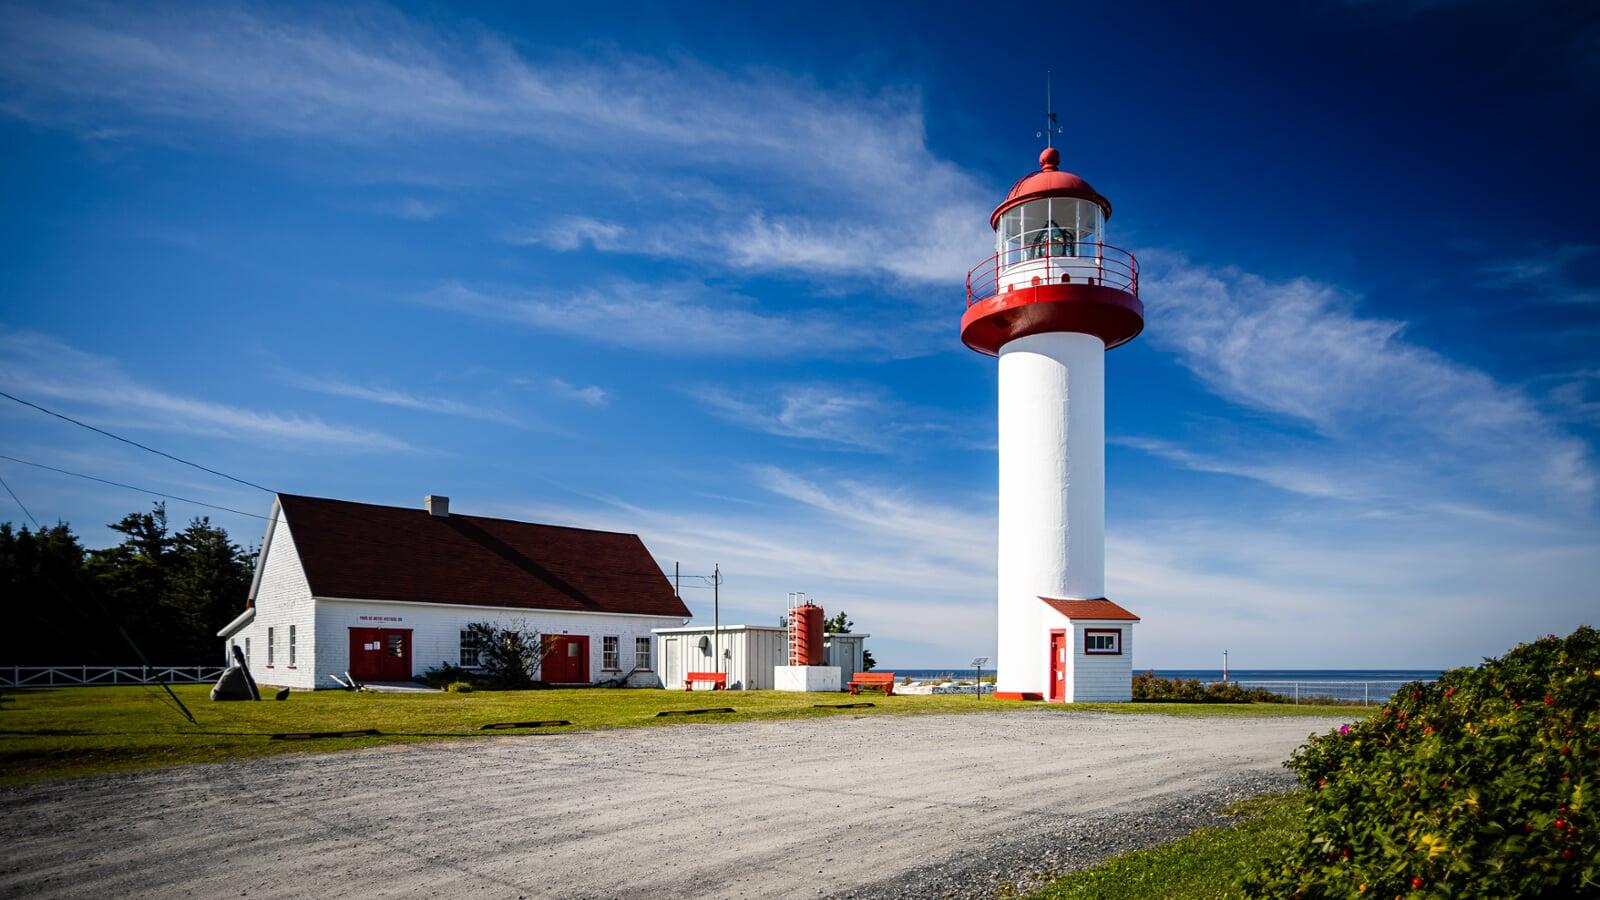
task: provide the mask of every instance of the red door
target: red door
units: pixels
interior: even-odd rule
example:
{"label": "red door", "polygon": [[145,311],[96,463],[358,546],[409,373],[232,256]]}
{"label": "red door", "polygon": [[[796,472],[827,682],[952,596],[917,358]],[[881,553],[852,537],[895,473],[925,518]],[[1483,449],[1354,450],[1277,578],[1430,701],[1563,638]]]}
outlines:
{"label": "red door", "polygon": [[350,674],[359,681],[407,681],[411,679],[411,629],[350,628]]}
{"label": "red door", "polygon": [[1066,702],[1066,655],[1068,648],[1065,630],[1052,630],[1050,634],[1050,668],[1048,701],[1053,702]]}
{"label": "red door", "polygon": [[588,683],[588,661],[589,641],[587,636],[557,635],[544,635],[543,642],[540,681],[547,683]]}

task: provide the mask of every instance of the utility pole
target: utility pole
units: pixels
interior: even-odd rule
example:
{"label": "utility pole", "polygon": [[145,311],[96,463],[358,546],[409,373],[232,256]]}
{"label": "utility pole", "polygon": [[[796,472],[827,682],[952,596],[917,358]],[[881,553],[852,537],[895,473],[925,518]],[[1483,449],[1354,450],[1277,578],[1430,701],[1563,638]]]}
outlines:
{"label": "utility pole", "polygon": [[1229,679],[1229,673],[1228,650],[1223,650],[1223,660],[1222,679],[1225,684]]}
{"label": "utility pole", "polygon": [[681,588],[680,584],[681,572],[681,562],[675,561],[674,568],[674,586],[675,596],[681,600]]}
{"label": "utility pole", "polygon": [[714,565],[713,587],[714,591],[714,651],[716,658],[716,672],[722,673],[722,659],[720,651],[720,615],[719,610],[720,590],[720,563]]}

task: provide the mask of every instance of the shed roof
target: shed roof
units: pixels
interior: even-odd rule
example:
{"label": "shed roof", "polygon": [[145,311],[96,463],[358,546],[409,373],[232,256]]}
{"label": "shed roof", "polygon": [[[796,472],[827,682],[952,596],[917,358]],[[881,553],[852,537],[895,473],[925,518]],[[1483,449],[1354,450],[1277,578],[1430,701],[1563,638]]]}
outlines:
{"label": "shed roof", "polygon": [[314,596],[324,597],[665,616],[686,618],[691,614],[637,535],[464,515],[435,516],[420,508],[404,508],[285,494],[277,496]]}
{"label": "shed roof", "polygon": [[1071,619],[1112,620],[1140,621],[1139,617],[1108,599],[1057,599],[1040,597],[1047,605]]}

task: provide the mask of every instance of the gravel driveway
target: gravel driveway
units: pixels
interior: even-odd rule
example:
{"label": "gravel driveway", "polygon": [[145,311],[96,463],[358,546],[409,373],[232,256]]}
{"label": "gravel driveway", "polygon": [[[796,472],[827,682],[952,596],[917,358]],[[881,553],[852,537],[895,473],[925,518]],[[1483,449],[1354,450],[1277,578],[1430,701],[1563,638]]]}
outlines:
{"label": "gravel driveway", "polygon": [[1212,822],[1218,803],[1289,782],[1279,764],[1309,733],[1335,727],[1339,720],[1304,718],[1182,718],[1154,715],[1090,715],[1028,709],[957,716],[884,716],[492,738],[187,767],[0,789],[6,833],[0,864],[0,895],[10,897],[194,896],[199,897],[410,896],[607,897],[982,896],[1003,880],[1042,870],[1066,870]]}

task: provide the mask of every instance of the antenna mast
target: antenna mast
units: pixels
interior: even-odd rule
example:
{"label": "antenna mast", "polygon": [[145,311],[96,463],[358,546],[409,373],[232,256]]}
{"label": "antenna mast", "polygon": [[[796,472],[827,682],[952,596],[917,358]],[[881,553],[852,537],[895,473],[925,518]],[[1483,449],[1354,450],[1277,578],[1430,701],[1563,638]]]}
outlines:
{"label": "antenna mast", "polygon": [[1053,135],[1062,133],[1064,129],[1059,125],[1057,115],[1053,109],[1053,105],[1051,85],[1051,73],[1047,69],[1046,103],[1043,113],[1045,124],[1043,129],[1036,132],[1036,137],[1043,137],[1046,141],[1048,147],[1053,147]]}

